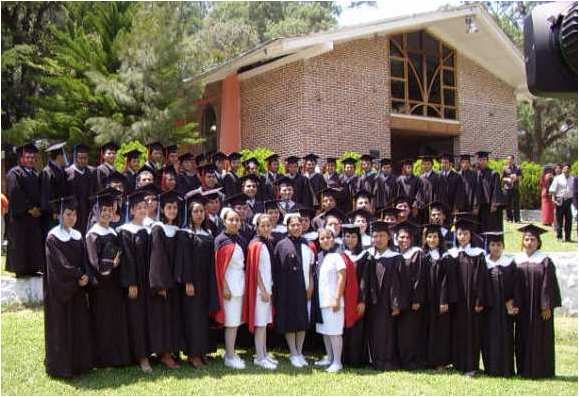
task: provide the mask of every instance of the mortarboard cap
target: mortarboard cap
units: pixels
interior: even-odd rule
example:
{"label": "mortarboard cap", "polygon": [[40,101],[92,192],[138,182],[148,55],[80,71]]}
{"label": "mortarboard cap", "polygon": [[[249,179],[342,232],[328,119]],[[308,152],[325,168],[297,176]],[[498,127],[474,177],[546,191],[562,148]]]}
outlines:
{"label": "mortarboard cap", "polygon": [[249,197],[243,193],[239,193],[228,197],[225,201],[229,207],[233,207],[237,205],[244,205],[246,204]]}
{"label": "mortarboard cap", "polygon": [[108,187],[98,192],[96,195],[90,197],[89,199],[98,203],[99,208],[104,206],[108,207],[112,207],[115,201],[121,194],[121,192],[111,187]]}
{"label": "mortarboard cap", "polygon": [[151,143],[148,145],[148,149],[149,153],[150,153],[155,150],[162,151],[164,150],[163,146],[159,141]]}
{"label": "mortarboard cap", "polygon": [[279,159],[279,155],[274,153],[270,155],[265,159],[267,163],[273,162],[274,161],[278,161]]}
{"label": "mortarboard cap", "polygon": [[250,180],[254,182],[258,185],[261,183],[259,176],[258,176],[254,174],[246,174],[239,179],[241,185],[243,185],[244,184],[246,180]]}
{"label": "mortarboard cap", "polygon": [[242,156],[239,152],[231,152],[227,157],[228,160],[231,161],[235,160],[239,160]]}
{"label": "mortarboard cap", "polygon": [[299,157],[295,156],[290,156],[285,159],[285,161],[289,164],[297,164],[299,161]]}
{"label": "mortarboard cap", "polygon": [[368,154],[363,154],[360,159],[360,160],[364,161],[368,161],[371,162],[375,159],[374,158],[372,155]]}
{"label": "mortarboard cap", "polygon": [[380,165],[382,166],[387,165],[391,165],[392,163],[391,159],[389,158],[384,158],[380,160]]}
{"label": "mortarboard cap", "polygon": [[394,225],[393,229],[397,232],[401,231],[402,230],[407,230],[410,234],[414,235],[414,234],[420,227],[420,226],[411,222],[407,221],[403,221]]}
{"label": "mortarboard cap", "polygon": [[444,152],[440,155],[440,159],[447,159],[452,162],[453,161],[455,156],[452,154],[448,152]]}
{"label": "mortarboard cap", "polygon": [[496,242],[500,242],[504,243],[504,233],[500,231],[490,231],[481,233],[484,237],[485,243]]}
{"label": "mortarboard cap", "polygon": [[222,152],[220,150],[213,155],[212,160],[214,162],[218,161],[222,161],[228,158],[229,157]]}
{"label": "mortarboard cap", "polygon": [[345,235],[346,233],[351,234],[356,234],[359,236],[361,235],[359,226],[352,224],[342,224],[341,227],[341,231],[342,235]]}
{"label": "mortarboard cap", "polygon": [[354,194],[354,197],[353,195],[354,200],[357,200],[362,197],[367,198],[370,200],[373,196],[372,193],[369,192],[363,189]]}
{"label": "mortarboard cap", "polygon": [[76,210],[78,207],[78,199],[74,196],[65,196],[51,201],[49,202],[52,208],[54,213],[62,214],[63,211],[67,209],[72,210]]}
{"label": "mortarboard cap", "polygon": [[63,150],[66,145],[66,142],[60,142],[62,143],[57,143],[49,146],[45,151],[47,152],[51,152],[59,150]]}
{"label": "mortarboard cap", "polygon": [[432,155],[422,155],[417,157],[423,161],[426,161],[433,162],[434,158],[434,156]]}
{"label": "mortarboard cap", "polygon": [[453,223],[457,230],[459,229],[468,230],[472,232],[476,231],[478,224],[470,219],[462,217],[461,219],[460,217]]}
{"label": "mortarboard cap", "polygon": [[278,205],[279,201],[277,200],[269,200],[264,202],[264,208],[266,211],[272,209],[280,210]]}
{"label": "mortarboard cap", "polygon": [[360,216],[364,217],[368,221],[373,217],[371,213],[368,211],[364,209],[359,209],[352,211],[346,215],[347,218],[352,222],[353,222],[356,216]]}
{"label": "mortarboard cap", "polygon": [[480,150],[482,151],[478,151],[474,154],[479,158],[488,158],[490,154],[490,152]]}
{"label": "mortarboard cap", "polygon": [[403,166],[408,165],[412,165],[414,164],[414,160],[409,158],[405,159],[404,158],[401,162],[401,163]]}
{"label": "mortarboard cap", "polygon": [[223,188],[221,187],[217,188],[204,191],[201,192],[202,196],[206,198],[207,200],[211,200],[216,199],[221,197],[219,193]]}
{"label": "mortarboard cap", "polygon": [[81,143],[79,143],[73,147],[73,150],[75,154],[80,153],[87,153],[89,152],[89,148],[88,145]]}
{"label": "mortarboard cap", "polygon": [[194,159],[194,157],[191,153],[187,152],[178,157],[179,161],[181,162],[190,161]]}
{"label": "mortarboard cap", "polygon": [[117,151],[119,150],[119,145],[114,142],[111,141],[106,143],[101,146],[101,152],[103,153],[108,150]]}
{"label": "mortarboard cap", "polygon": [[326,160],[326,164],[336,164],[337,160],[337,158],[333,157],[327,157]]}
{"label": "mortarboard cap", "polygon": [[379,220],[372,222],[371,227],[371,231],[374,232],[389,232],[390,226],[390,224],[386,222]]}
{"label": "mortarboard cap", "polygon": [[537,226],[533,224],[529,224],[517,229],[519,232],[526,233],[530,233],[538,237],[539,236],[544,233],[545,233],[549,232],[547,230]]}
{"label": "mortarboard cap", "polygon": [[124,156],[125,156],[127,160],[137,159],[141,157],[142,154],[140,150],[136,149],[130,151],[125,153]]}
{"label": "mortarboard cap", "polygon": [[344,165],[347,164],[355,165],[356,164],[358,160],[352,157],[348,157],[343,160],[342,161],[342,162]]}
{"label": "mortarboard cap", "polygon": [[108,177],[107,180],[107,184],[114,183],[121,183],[125,184],[127,181],[126,182],[126,178],[124,175],[117,171],[113,171]]}
{"label": "mortarboard cap", "polygon": [[377,215],[382,219],[386,216],[397,216],[403,211],[399,209],[394,207],[388,207],[386,208],[382,208],[376,211]]}
{"label": "mortarboard cap", "polygon": [[277,185],[279,186],[283,185],[294,186],[294,181],[293,179],[286,176],[281,176],[276,182]]}
{"label": "mortarboard cap", "polygon": [[431,224],[427,224],[423,225],[423,229],[425,233],[429,233],[440,232],[441,230],[442,225],[429,223]]}
{"label": "mortarboard cap", "polygon": [[321,197],[325,197],[329,196],[334,198],[336,200],[341,191],[342,190],[334,187],[325,187],[327,188],[323,189],[319,192],[320,196]]}
{"label": "mortarboard cap", "polygon": [[460,154],[459,157],[461,161],[464,160],[469,160],[470,162],[472,155],[467,153],[462,153],[464,154]]}
{"label": "mortarboard cap", "polygon": [[177,191],[173,190],[165,192],[164,192],[160,194],[160,201],[161,207],[168,203],[173,203],[178,202],[176,203],[182,202],[183,198]]}
{"label": "mortarboard cap", "polygon": [[319,158],[320,157],[313,153],[310,153],[303,157],[304,160],[309,161],[317,162],[317,161]]}

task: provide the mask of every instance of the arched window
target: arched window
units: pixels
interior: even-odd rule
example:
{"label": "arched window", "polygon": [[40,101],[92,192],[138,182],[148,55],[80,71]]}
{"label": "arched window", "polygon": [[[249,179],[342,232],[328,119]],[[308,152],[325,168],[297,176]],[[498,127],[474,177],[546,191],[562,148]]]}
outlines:
{"label": "arched window", "polygon": [[391,100],[392,112],[414,115],[447,119],[457,119],[456,94],[455,58],[455,51],[425,31],[417,31],[393,36],[390,39]]}
{"label": "arched window", "polygon": [[201,135],[205,140],[202,145],[203,145],[203,151],[206,152],[217,151],[217,120],[215,112],[211,105],[208,105],[204,108],[203,113],[201,129]]}

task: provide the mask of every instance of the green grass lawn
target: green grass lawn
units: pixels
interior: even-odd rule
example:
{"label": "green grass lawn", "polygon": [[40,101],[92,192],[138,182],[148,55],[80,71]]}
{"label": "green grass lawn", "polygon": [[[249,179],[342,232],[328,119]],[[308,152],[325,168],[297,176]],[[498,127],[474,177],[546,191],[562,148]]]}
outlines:
{"label": "green grass lawn", "polygon": [[[338,374],[329,374],[317,369],[295,369],[289,365],[286,352],[275,353],[282,363],[276,372],[266,372],[250,364],[245,371],[229,370],[222,365],[222,350],[206,369],[196,370],[187,365],[178,370],[168,370],[155,365],[153,375],[144,375],[137,367],[118,369],[100,369],[74,380],[67,381],[48,378],[43,367],[44,348],[42,311],[38,309],[2,312],[2,394],[7,395],[206,395],[359,395],[557,395],[577,395],[577,318],[556,318],[556,343],[557,377],[549,380],[534,380],[494,378],[483,376],[470,379],[450,370],[438,373],[434,371],[407,372],[401,371],[382,373],[369,369],[348,369]],[[247,352],[244,356],[247,362],[249,358]]]}
{"label": "green grass lawn", "polygon": [[[556,233],[552,227],[544,226],[539,223],[535,223],[536,225],[545,228],[550,232],[541,235],[542,242],[542,246],[541,250],[544,252],[552,252],[577,251],[577,240],[576,225],[573,224],[572,240],[576,242],[571,243],[567,242],[558,242],[556,239]],[[514,223],[504,222],[505,242],[505,250],[511,253],[518,252],[521,250],[521,233],[516,230],[524,225],[524,223],[516,224]]]}

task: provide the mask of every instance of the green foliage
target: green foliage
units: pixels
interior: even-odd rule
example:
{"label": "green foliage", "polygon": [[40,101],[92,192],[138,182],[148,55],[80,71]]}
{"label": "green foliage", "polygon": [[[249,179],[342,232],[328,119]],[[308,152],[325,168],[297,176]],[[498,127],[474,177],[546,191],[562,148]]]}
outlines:
{"label": "green foliage", "polygon": [[541,198],[541,193],[540,182],[543,172],[543,167],[539,164],[528,162],[522,162],[520,166],[523,176],[521,179],[519,186],[520,200],[521,208],[532,209],[540,208]]}
{"label": "green foliage", "polygon": [[[258,160],[260,173],[264,173],[267,171],[266,164],[266,160],[264,160],[275,152],[270,149],[264,148],[258,148],[254,150],[245,149],[240,151],[240,153],[242,156],[241,160],[242,162],[251,158],[255,158]],[[279,170],[280,173],[285,173],[285,167],[283,166],[283,162],[280,161],[280,165]],[[245,174],[243,167],[240,170],[240,176]]]}
{"label": "green foliage", "polygon": [[343,161],[344,159],[349,158],[353,158],[357,160],[356,167],[356,175],[361,175],[362,173],[360,162],[360,159],[362,155],[359,153],[355,152],[345,151],[337,160],[337,164],[336,168],[338,173],[343,173],[344,168]]}
{"label": "green foliage", "polygon": [[140,168],[144,165],[147,160],[148,151],[146,146],[141,143],[137,141],[130,141],[122,144],[117,152],[117,155],[115,163],[115,168],[120,172],[125,172],[126,159],[124,155],[126,153],[134,150],[138,150],[141,152],[140,161]]}
{"label": "green foliage", "polygon": [[571,173],[572,175],[577,176],[578,174],[578,161],[576,161],[572,164]]}
{"label": "green foliage", "polygon": [[[420,175],[424,172],[422,168],[422,161],[423,160],[419,159],[418,160],[414,162],[413,169],[414,174],[416,175]],[[441,164],[438,160],[434,159],[433,162],[433,170],[437,172],[440,172],[441,168]]]}

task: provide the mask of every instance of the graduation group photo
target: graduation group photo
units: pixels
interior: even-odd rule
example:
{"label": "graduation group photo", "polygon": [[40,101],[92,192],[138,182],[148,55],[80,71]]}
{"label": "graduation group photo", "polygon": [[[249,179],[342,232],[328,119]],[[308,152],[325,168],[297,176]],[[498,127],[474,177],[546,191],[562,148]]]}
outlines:
{"label": "graduation group photo", "polygon": [[[577,227],[577,3],[477,2],[408,2],[336,2],[2,2],[2,82],[1,393],[7,395],[577,395],[578,344]],[[561,58],[542,63],[527,55],[524,45],[545,15],[554,15]],[[542,80],[541,67],[562,79]],[[574,36],[574,62],[565,54]]]}

